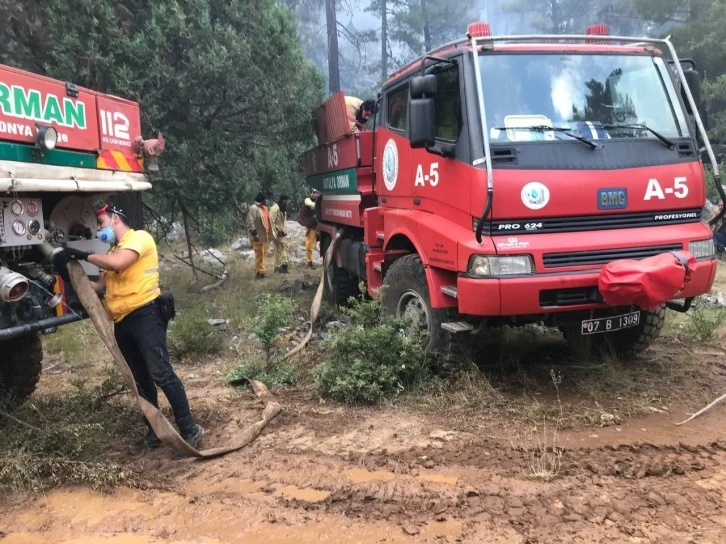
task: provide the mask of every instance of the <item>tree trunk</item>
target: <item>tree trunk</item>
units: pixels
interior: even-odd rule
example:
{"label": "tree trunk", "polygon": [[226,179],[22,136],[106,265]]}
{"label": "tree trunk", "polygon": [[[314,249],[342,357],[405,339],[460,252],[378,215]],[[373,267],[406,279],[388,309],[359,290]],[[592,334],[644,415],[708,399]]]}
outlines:
{"label": "tree trunk", "polygon": [[329,85],[329,89],[330,93],[337,93],[340,89],[339,54],[337,27],[336,4],[336,0],[326,0],[326,20],[328,44]]}
{"label": "tree trunk", "polygon": [[422,15],[423,21],[424,43],[424,49],[426,53],[432,50],[432,38],[431,33],[430,22],[429,18],[427,0],[421,0]]}
{"label": "tree trunk", "polygon": [[551,0],[551,12],[552,34],[561,34],[560,27],[561,23],[560,18],[560,14],[559,9],[558,0]]}
{"label": "tree trunk", "polygon": [[387,43],[388,38],[387,7],[387,0],[381,0],[381,25],[382,23],[381,32],[381,81],[383,82],[387,79],[388,71],[388,66]]}
{"label": "tree trunk", "polygon": [[689,21],[695,21],[704,16],[706,11],[708,7],[711,2],[708,0],[690,0],[690,4]]}
{"label": "tree trunk", "polygon": [[182,212],[184,227],[185,235],[187,243],[188,256],[189,260],[193,273],[194,280],[197,284],[199,280],[197,270],[194,264],[193,255],[193,249],[191,240],[191,236],[189,228],[188,218],[185,207],[182,205]]}

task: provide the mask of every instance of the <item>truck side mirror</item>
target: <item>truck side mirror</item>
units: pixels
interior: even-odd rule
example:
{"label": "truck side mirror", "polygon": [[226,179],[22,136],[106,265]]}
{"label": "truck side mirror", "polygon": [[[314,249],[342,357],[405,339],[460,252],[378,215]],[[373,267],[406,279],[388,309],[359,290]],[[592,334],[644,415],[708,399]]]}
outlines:
{"label": "truck side mirror", "polygon": [[410,94],[412,99],[419,99],[425,96],[432,97],[437,94],[437,80],[435,75],[431,74],[429,75],[421,76],[417,76],[412,79],[409,86],[410,88]]}
{"label": "truck side mirror", "polygon": [[[685,78],[699,112],[702,111],[701,94],[701,85],[700,74],[695,70],[684,71]],[[688,113],[692,115],[694,114],[686,96],[685,90],[682,87],[681,92]]]}
{"label": "truck side mirror", "polygon": [[434,100],[431,98],[417,98],[410,101],[409,133],[411,148],[424,148],[433,147],[435,144],[436,133]]}

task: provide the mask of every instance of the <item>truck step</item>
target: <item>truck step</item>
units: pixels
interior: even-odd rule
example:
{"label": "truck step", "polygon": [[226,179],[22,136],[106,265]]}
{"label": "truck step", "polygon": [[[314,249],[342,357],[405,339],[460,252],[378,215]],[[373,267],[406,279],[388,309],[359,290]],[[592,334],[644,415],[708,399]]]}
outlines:
{"label": "truck step", "polygon": [[467,332],[473,330],[474,326],[468,323],[464,322],[445,322],[447,323],[442,323],[441,328],[449,332],[454,333]]}
{"label": "truck step", "polygon": [[385,233],[380,231],[376,233],[377,237],[377,239],[382,240],[386,239],[385,238]]}
{"label": "truck step", "polygon": [[374,270],[380,273],[382,273],[382,268],[381,263],[378,263],[373,266],[373,268]]}
{"label": "truck step", "polygon": [[453,286],[445,286],[441,288],[442,293],[448,296],[453,298],[457,298],[458,291],[457,287]]}

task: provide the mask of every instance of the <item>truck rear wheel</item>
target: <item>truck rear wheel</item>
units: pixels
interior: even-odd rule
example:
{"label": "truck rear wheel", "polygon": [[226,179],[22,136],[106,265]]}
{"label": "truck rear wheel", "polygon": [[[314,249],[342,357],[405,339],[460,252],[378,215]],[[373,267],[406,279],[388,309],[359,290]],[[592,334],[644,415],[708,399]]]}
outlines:
{"label": "truck rear wheel", "polygon": [[418,255],[412,254],[400,258],[391,265],[384,279],[383,301],[384,311],[387,315],[398,318],[406,318],[411,320],[410,331],[422,333],[425,351],[438,355],[440,363],[439,374],[448,375],[458,370],[464,361],[463,341],[441,327],[442,324],[452,320],[449,309],[432,308],[429,290],[422,261]]}
{"label": "truck rear wheel", "polygon": [[665,323],[666,309],[664,305],[653,311],[647,311],[641,310],[641,320],[638,326],[609,333],[583,336],[578,325],[571,325],[560,329],[574,354],[580,357],[602,356],[612,354],[621,358],[633,357],[641,353],[651,345],[659,335]]}
{"label": "truck rear wheel", "polygon": [[[342,268],[337,267],[333,259],[326,269],[325,273],[324,294],[327,301],[331,304],[338,306],[342,306],[347,304],[349,298],[358,296],[361,294],[359,290],[359,279],[348,271]],[[329,235],[323,235],[321,242],[321,254],[324,258],[331,240]]]}
{"label": "truck rear wheel", "polygon": [[34,392],[42,371],[43,350],[41,338],[37,335],[33,335],[4,341],[0,343],[0,351],[3,355],[0,364],[0,395],[13,406],[20,406]]}

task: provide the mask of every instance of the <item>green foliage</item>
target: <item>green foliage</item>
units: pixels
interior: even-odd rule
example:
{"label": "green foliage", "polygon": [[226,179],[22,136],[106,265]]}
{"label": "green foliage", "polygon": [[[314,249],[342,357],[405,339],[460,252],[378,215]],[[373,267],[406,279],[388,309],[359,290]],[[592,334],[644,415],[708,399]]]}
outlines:
{"label": "green foliage", "polygon": [[216,214],[212,213],[207,213],[202,215],[198,218],[199,226],[198,224],[200,242],[206,247],[217,247],[222,244],[230,242],[239,226],[237,222],[234,210],[230,209],[225,209]]}
{"label": "green foliage", "polygon": [[357,402],[374,403],[412,389],[426,380],[430,375],[431,370],[418,338],[405,336],[400,332],[406,328],[405,321],[384,317],[380,302],[351,299],[352,307],[345,309],[351,320],[352,328],[338,331],[330,344],[326,360],[314,370],[314,376],[320,392],[337,400],[350,403]]}
{"label": "green foliage", "polygon": [[208,322],[209,317],[203,306],[198,303],[186,305],[184,309],[178,310],[175,319],[169,323],[169,340],[170,348],[176,357],[207,355],[215,355],[221,351],[221,339],[215,335],[212,327]]}
{"label": "green foliage", "polygon": [[265,295],[261,304],[261,309],[254,328],[256,335],[263,344],[265,350],[266,362],[269,363],[274,353],[275,344],[279,336],[279,329],[289,324],[292,313],[294,310],[294,304],[291,298],[279,295]]}
{"label": "green foliage", "polygon": [[688,338],[699,343],[703,343],[711,341],[714,337],[717,330],[726,323],[726,310],[719,306],[710,306],[700,298],[696,298],[688,315],[688,319],[684,328]]}
{"label": "green foliage", "polygon": [[228,381],[244,378],[254,379],[260,381],[269,388],[273,388],[292,385],[296,383],[298,379],[298,373],[296,368],[292,365],[281,362],[276,362],[265,365],[257,363],[244,363],[234,368],[228,376]]}
{"label": "green foliage", "polygon": [[199,218],[204,212],[223,213],[233,210],[236,202],[249,201],[260,187],[273,194],[298,182],[297,160],[301,151],[310,146],[313,139],[311,111],[322,99],[322,75],[305,59],[290,10],[273,0],[159,0],[151,3],[134,0],[0,0],[0,12],[8,15],[0,32],[0,61],[39,73],[140,102],[144,136],[162,130],[167,143],[158,174],[152,175],[156,197],[180,202]]}

